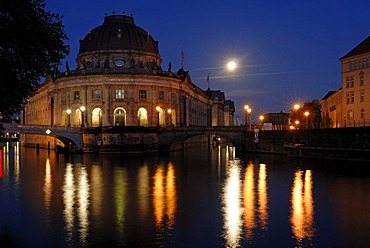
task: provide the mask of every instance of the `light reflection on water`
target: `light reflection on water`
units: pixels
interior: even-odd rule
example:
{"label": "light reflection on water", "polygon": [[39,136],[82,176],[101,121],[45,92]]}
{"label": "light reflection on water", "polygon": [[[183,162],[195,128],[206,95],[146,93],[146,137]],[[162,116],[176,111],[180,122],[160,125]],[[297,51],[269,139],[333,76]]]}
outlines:
{"label": "light reflection on water", "polygon": [[312,176],[312,172],[308,170],[303,171],[299,169],[294,173],[294,179],[292,188],[291,201],[291,214],[290,218],[292,231],[296,240],[298,246],[301,246],[303,239],[311,239],[314,235],[315,232],[313,227],[314,219],[314,205],[312,192],[313,188]]}
{"label": "light reflection on water", "polygon": [[72,163],[67,163],[64,179],[63,189],[64,215],[65,225],[65,229],[67,237],[67,241],[70,245],[74,243],[74,235],[77,231],[79,243],[83,246],[86,246],[89,228],[89,216],[90,194],[90,187],[86,167],[80,164],[76,165],[70,164]]}
{"label": "light reflection on water", "polygon": [[224,236],[227,242],[227,246],[232,247],[237,247],[241,238],[242,230],[242,221],[241,217],[242,213],[241,198],[240,186],[241,188],[240,171],[240,167],[241,165],[239,160],[233,160],[228,163],[226,170],[226,178],[225,185],[223,190],[222,199],[224,207],[223,206],[224,218],[224,227],[225,231]]}
{"label": "light reflection on water", "polygon": [[[240,246],[240,241],[244,230],[245,240],[252,241],[257,227],[261,230],[266,231],[268,227],[268,213],[267,172],[267,168],[266,164],[260,164],[256,166],[250,161],[245,168],[243,181],[241,180],[242,168],[241,160],[233,160],[229,162],[226,174],[226,179],[222,198],[224,206],[224,226],[225,231],[224,235],[227,242],[227,246],[232,247],[236,247]],[[255,181],[255,168],[258,168],[258,176],[257,181]]]}
{"label": "light reflection on water", "polygon": [[[0,243],[3,230],[11,230],[12,223],[7,223],[8,216],[19,215],[13,221],[19,221],[19,227],[14,230],[14,237],[23,236],[30,230],[36,230],[28,238],[33,245],[46,246],[53,244],[62,247],[102,246],[107,245],[111,247],[171,247],[175,246],[210,247],[263,247],[267,246],[294,247],[340,245],[343,238],[345,244],[366,243],[367,233],[360,226],[367,226],[370,221],[367,201],[370,191],[370,179],[363,175],[359,178],[328,176],[311,166],[293,166],[284,158],[282,163],[267,158],[250,159],[246,162],[236,157],[234,147],[217,147],[209,153],[198,153],[196,160],[191,152],[185,160],[182,156],[167,158],[152,157],[147,160],[125,160],[121,157],[100,159],[89,155],[74,159],[44,155],[32,156],[27,160],[20,160],[19,147],[7,144],[0,153],[1,162],[0,187],[1,204],[0,221]],[[345,234],[355,229],[356,240],[352,240],[350,235]],[[47,240],[46,236],[54,241],[38,244],[39,240]],[[330,226],[332,233],[320,232],[320,228],[328,231]],[[6,203],[19,205],[4,208]],[[34,217],[35,210],[44,210]],[[342,192],[346,192],[347,198],[342,198]],[[27,153],[23,153],[21,157],[28,157]],[[12,210],[19,209],[22,214]],[[46,223],[47,227],[39,228]],[[350,205],[346,199],[351,199]]]}
{"label": "light reflection on water", "polygon": [[[153,179],[153,205],[154,209],[153,212],[155,219],[155,223],[157,230],[161,232],[165,224],[168,229],[172,229],[175,223],[176,207],[176,199],[177,197],[176,192],[176,188],[175,173],[173,164],[169,163],[166,168],[162,165],[158,166],[155,171]],[[165,219],[167,220],[167,223],[164,223]]]}

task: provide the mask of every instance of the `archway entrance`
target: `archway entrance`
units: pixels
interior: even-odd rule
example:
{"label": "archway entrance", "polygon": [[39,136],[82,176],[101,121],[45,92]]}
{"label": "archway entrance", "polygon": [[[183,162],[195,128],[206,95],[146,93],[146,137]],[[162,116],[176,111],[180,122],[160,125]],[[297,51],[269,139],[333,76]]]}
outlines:
{"label": "archway entrance", "polygon": [[99,108],[95,108],[92,112],[92,127],[95,127],[102,126],[102,110]]}
{"label": "archway entrance", "polygon": [[78,127],[82,125],[82,113],[80,109],[78,109],[75,111],[74,122],[74,126],[78,126]]}
{"label": "archway entrance", "polygon": [[117,126],[125,126],[126,124],[126,111],[122,108],[117,108],[114,112],[114,125]]}
{"label": "archway entrance", "polygon": [[147,110],[144,108],[140,108],[138,111],[138,125],[141,126],[148,126],[148,119]]}

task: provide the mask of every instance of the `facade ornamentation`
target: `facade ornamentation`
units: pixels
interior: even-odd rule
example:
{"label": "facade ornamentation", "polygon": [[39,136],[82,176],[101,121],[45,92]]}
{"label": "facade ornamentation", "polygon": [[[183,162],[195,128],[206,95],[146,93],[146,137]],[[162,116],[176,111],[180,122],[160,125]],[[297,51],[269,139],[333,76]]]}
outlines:
{"label": "facade ornamentation", "polygon": [[170,62],[167,71],[162,70],[162,60],[158,48],[158,41],[153,39],[149,32],[135,25],[133,16],[115,15],[106,16],[103,24],[90,31],[80,42],[80,48],[76,59],[77,67],[74,71],[67,67],[65,71],[52,76],[48,76],[36,95],[30,98],[21,116],[21,123],[71,127],[133,126],[142,126],[147,127],[158,126],[222,126],[233,125],[233,116],[235,109],[233,101],[226,100],[223,92],[210,90],[204,91],[193,83],[190,77],[190,73],[181,68],[176,72],[172,72],[172,66]]}

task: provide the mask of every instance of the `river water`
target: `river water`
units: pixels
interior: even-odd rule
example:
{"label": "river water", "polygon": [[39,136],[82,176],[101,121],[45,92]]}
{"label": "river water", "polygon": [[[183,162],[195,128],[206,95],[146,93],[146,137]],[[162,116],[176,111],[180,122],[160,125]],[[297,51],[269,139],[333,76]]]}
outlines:
{"label": "river water", "polygon": [[7,247],[368,247],[370,243],[370,175],[367,165],[353,162],[298,160],[276,155],[236,154],[233,147],[217,147],[197,146],[181,152],[162,155],[133,156],[115,155],[94,155],[90,154],[66,156],[43,150],[38,154],[35,149],[20,147],[18,143],[4,144],[0,156],[0,247]]}

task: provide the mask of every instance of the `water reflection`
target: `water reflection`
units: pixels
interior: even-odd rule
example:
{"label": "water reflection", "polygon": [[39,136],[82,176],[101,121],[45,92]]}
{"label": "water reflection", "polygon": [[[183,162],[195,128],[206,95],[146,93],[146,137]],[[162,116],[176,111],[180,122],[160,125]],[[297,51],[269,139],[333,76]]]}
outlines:
{"label": "water reflection", "polygon": [[89,215],[90,193],[90,185],[88,179],[88,175],[86,169],[86,167],[80,164],[78,167],[73,167],[77,165],[74,165],[68,162],[65,171],[63,187],[64,218],[65,222],[65,226],[67,237],[67,242],[72,243],[73,241],[75,225],[75,221],[78,220],[77,225],[80,243],[82,245],[86,245],[87,241],[89,224]]}
{"label": "water reflection", "polygon": [[[246,166],[243,179],[240,181],[241,169],[241,162],[238,160],[229,161],[226,173],[226,179],[222,197],[224,208],[224,227],[225,231],[224,236],[227,242],[227,246],[232,247],[240,246],[242,232],[244,226],[245,239],[251,242],[257,229],[259,226],[261,230],[266,231],[268,226],[268,198],[267,175],[267,168],[266,164],[259,164],[259,167],[255,166],[253,162],[249,162]],[[258,176],[255,171],[258,167]]]}
{"label": "water reflection", "polygon": [[88,179],[88,176],[85,165],[78,168],[80,168],[78,184],[78,193],[77,193],[79,208],[78,207],[79,226],[80,242],[83,244],[87,244],[87,240],[89,224],[89,213],[90,187]]}
{"label": "water reflection", "polygon": [[[0,168],[0,178],[4,176],[9,176],[10,170],[12,169],[13,174],[13,178],[17,185],[19,183],[20,169],[20,165],[19,148],[20,150],[19,142],[11,143],[13,142],[6,142],[2,147],[0,157],[1,155]],[[12,168],[9,167],[12,166]]]}
{"label": "water reflection", "polygon": [[291,216],[290,218],[292,231],[297,242],[299,247],[304,239],[311,239],[314,235],[314,230],[313,226],[314,218],[314,205],[312,191],[313,191],[312,180],[312,173],[309,169],[304,172],[301,170],[297,170],[294,175],[294,179],[292,188],[291,199]]}
{"label": "water reflection", "polygon": [[150,191],[150,186],[149,181],[150,183],[150,177],[148,165],[145,164],[139,168],[138,175],[138,193],[137,191],[138,199],[138,208],[140,213],[140,217],[139,215],[141,221],[145,221],[148,217],[150,213],[149,209]]}
{"label": "water reflection", "polygon": [[72,165],[71,163],[67,163],[64,176],[63,193],[64,212],[65,226],[67,237],[67,242],[70,243],[73,239],[74,216],[74,203],[75,191],[74,178]]}
{"label": "water reflection", "polygon": [[44,186],[43,191],[44,189],[44,204],[46,208],[46,209],[50,209],[52,197],[52,174],[51,169],[50,160],[48,157],[46,160],[45,169]]}
{"label": "water reflection", "polygon": [[4,177],[3,176],[3,150],[0,150],[0,178]]}
{"label": "water reflection", "polygon": [[244,180],[243,187],[243,194],[244,216],[245,236],[247,240],[251,240],[253,238],[254,228],[256,227],[255,214],[256,211],[255,206],[255,190],[254,183],[255,185],[254,178],[254,167],[253,163],[248,163],[248,164],[245,170]]}
{"label": "water reflection", "polygon": [[126,207],[127,191],[127,186],[128,180],[127,169],[125,168],[119,168],[115,170],[114,177],[114,192],[116,212],[116,222],[117,230],[120,236],[124,233],[125,211]]}
{"label": "water reflection", "polygon": [[154,211],[155,223],[157,230],[161,230],[164,225],[164,218],[166,217],[168,221],[167,224],[167,228],[172,229],[175,223],[176,205],[176,191],[175,172],[173,164],[169,163],[167,166],[167,171],[164,177],[165,169],[163,165],[158,166],[155,171],[153,179],[153,205]]}
{"label": "water reflection", "polygon": [[242,222],[241,217],[242,213],[241,200],[240,189],[241,185],[240,174],[240,160],[232,160],[227,164],[226,178],[225,185],[223,191],[222,199],[223,203],[224,219],[224,229],[225,231],[224,236],[226,240],[228,247],[234,247],[238,246],[241,238],[242,230]]}
{"label": "water reflection", "polygon": [[267,183],[267,173],[266,164],[260,164],[259,166],[258,179],[258,201],[259,205],[258,209],[260,224],[262,230],[266,230],[268,225],[268,204]]}

